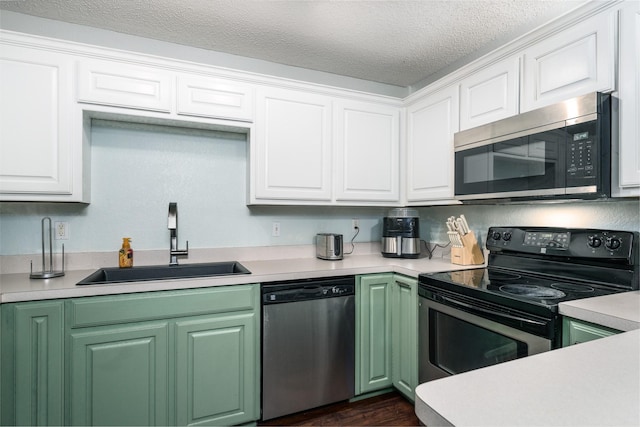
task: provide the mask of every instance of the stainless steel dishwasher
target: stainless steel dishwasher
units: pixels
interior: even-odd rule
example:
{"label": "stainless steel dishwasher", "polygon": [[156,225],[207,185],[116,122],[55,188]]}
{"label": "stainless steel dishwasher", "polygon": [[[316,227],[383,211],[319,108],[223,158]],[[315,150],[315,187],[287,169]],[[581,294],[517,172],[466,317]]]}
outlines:
{"label": "stainless steel dishwasher", "polygon": [[262,419],[266,420],[351,398],[355,391],[355,277],[344,277],[302,280],[264,284],[262,290]]}

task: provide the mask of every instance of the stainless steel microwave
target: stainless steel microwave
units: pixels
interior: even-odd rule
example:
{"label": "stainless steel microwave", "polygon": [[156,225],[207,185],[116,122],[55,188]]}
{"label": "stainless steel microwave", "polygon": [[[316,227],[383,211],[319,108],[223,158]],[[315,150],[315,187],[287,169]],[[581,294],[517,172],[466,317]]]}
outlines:
{"label": "stainless steel microwave", "polygon": [[474,128],[459,132],[454,135],[455,160],[455,197],[459,200],[506,199],[516,200],[558,198],[604,198],[610,196],[611,178],[611,95],[595,92]]}

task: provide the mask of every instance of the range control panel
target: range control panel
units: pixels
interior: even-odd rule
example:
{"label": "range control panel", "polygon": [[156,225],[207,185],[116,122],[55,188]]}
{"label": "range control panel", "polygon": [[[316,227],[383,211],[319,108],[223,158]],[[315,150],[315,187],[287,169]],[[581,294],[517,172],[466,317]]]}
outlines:
{"label": "range control panel", "polygon": [[638,243],[638,232],[589,229],[571,229],[540,227],[491,227],[488,232],[486,247],[492,251],[506,251],[527,253],[557,255],[579,257],[609,259],[630,259],[634,248]]}

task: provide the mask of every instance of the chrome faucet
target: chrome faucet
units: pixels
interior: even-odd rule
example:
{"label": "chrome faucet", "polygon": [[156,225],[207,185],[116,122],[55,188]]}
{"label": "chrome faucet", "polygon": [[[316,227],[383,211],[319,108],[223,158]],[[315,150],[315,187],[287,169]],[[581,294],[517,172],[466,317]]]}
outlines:
{"label": "chrome faucet", "polygon": [[186,243],[186,250],[178,250],[178,222],[177,203],[173,202],[169,203],[168,222],[168,228],[170,231],[170,261],[169,265],[178,265],[178,256],[188,256],[188,240]]}

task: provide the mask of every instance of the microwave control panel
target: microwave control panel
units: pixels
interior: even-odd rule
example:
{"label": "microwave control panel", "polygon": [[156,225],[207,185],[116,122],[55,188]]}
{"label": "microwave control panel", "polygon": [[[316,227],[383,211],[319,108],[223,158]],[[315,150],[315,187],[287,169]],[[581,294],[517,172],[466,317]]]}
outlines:
{"label": "microwave control panel", "polygon": [[599,138],[596,131],[597,126],[595,120],[566,127],[567,132],[566,141],[566,174],[567,186],[570,187],[589,185],[597,179],[599,172],[598,164],[599,160],[598,144]]}

